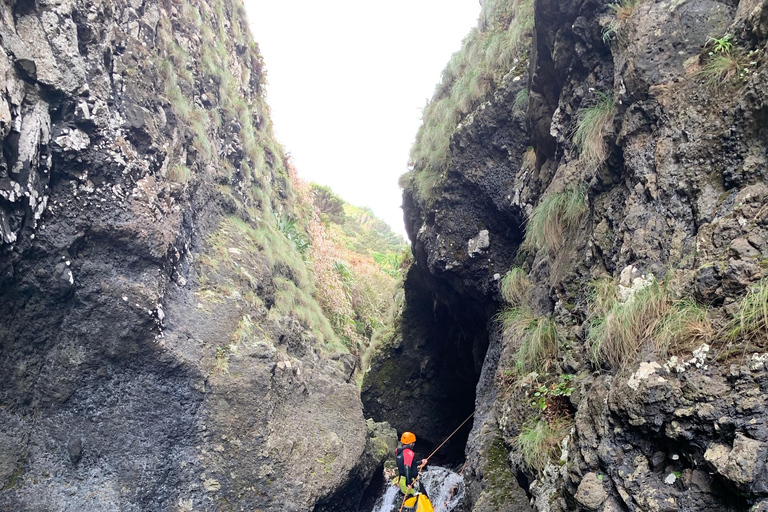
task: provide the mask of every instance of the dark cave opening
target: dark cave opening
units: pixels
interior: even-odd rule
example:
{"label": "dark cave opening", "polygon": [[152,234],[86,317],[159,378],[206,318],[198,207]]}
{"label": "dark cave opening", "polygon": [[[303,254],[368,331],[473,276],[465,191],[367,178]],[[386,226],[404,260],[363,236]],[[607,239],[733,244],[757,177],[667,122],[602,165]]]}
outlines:
{"label": "dark cave opening", "polygon": [[394,339],[373,361],[364,381],[362,395],[365,415],[377,421],[387,421],[401,434],[406,430],[414,432],[417,438],[416,450],[418,457],[425,458],[440,447],[430,460],[430,464],[459,466],[463,463],[466,443],[472,427],[472,419],[467,420],[474,411],[476,388],[489,340],[488,327],[489,309],[486,304],[461,297],[451,289],[436,290],[431,278],[416,265],[411,269],[405,282],[406,303]]}

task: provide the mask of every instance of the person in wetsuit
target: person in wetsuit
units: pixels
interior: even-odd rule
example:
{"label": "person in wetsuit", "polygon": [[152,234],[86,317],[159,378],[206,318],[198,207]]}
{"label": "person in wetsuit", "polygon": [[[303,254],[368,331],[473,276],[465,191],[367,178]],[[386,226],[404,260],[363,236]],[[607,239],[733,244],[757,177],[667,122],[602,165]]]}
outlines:
{"label": "person in wetsuit", "polygon": [[[396,459],[398,470],[397,484],[401,492],[405,495],[415,495],[417,491],[414,487],[413,482],[418,476],[421,469],[426,463],[426,459],[421,460],[421,465],[418,465],[418,461],[415,456],[413,449],[416,439],[415,435],[410,432],[404,432],[400,439],[402,446],[396,449]],[[420,492],[426,495],[423,485],[419,482]]]}

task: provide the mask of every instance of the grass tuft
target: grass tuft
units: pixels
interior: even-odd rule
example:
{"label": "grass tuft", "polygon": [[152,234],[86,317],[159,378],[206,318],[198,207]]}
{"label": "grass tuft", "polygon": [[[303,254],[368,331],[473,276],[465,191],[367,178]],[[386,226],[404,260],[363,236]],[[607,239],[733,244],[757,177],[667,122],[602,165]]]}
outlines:
{"label": "grass tuft", "polygon": [[178,164],[171,165],[167,172],[167,179],[172,182],[179,183],[186,183],[190,179],[192,174],[189,168],[183,164],[177,163]]}
{"label": "grass tuft", "polygon": [[550,317],[544,317],[536,316],[530,308],[526,306],[508,309],[499,314],[499,319],[502,324],[504,338],[519,345],[516,356],[516,368],[523,373],[534,371],[546,371],[557,355],[560,345],[560,336],[555,323]]}
{"label": "grass tuft", "polygon": [[521,267],[514,267],[505,274],[500,283],[500,291],[503,298],[506,302],[515,306],[522,306],[526,300],[531,283],[526,272]]}
{"label": "grass tuft", "polygon": [[562,193],[550,195],[541,201],[532,212],[528,220],[524,244],[529,247],[541,248],[555,253],[561,247],[565,233],[573,227],[577,225],[587,208],[584,193],[569,189]]}
{"label": "grass tuft", "polygon": [[768,337],[768,278],[764,278],[759,282],[751,287],[743,299],[740,301],[738,309],[727,328],[727,339],[734,341],[740,338],[750,342],[761,339],[765,342]]}
{"label": "grass tuft", "polygon": [[599,365],[606,365],[612,368],[620,368],[625,364],[633,362],[640,348],[647,345],[649,349],[663,357],[671,350],[702,343],[712,339],[712,328],[706,311],[692,300],[674,300],[666,287],[654,280],[623,303],[606,280],[600,280],[595,285],[590,306],[592,313],[587,341],[590,348],[592,360]]}
{"label": "grass tuft", "polygon": [[578,123],[574,138],[574,142],[579,150],[581,159],[592,165],[599,165],[607,158],[607,149],[604,138],[608,128],[615,115],[615,104],[613,94],[596,91],[597,102],[594,106],[581,109],[577,115]]}
{"label": "grass tuft", "polygon": [[513,113],[520,113],[526,111],[528,107],[529,101],[529,92],[527,88],[523,88],[516,94],[515,99],[513,103]]}
{"label": "grass tuft", "polygon": [[745,53],[739,49],[734,47],[730,51],[711,55],[699,73],[705,80],[707,87],[714,90],[721,90],[730,83],[744,83],[751,73],[751,67],[756,64],[751,60],[751,55]]}
{"label": "grass tuft", "polygon": [[609,8],[613,11],[613,18],[603,31],[603,38],[604,42],[607,42],[616,36],[622,37],[622,29],[635,12],[642,0],[620,0],[617,4],[610,4]]}
{"label": "grass tuft", "polygon": [[553,461],[559,459],[562,453],[560,443],[568,434],[572,426],[572,421],[562,418],[549,423],[543,420],[526,423],[515,441],[526,465],[537,472],[543,471],[545,467]]}
{"label": "grass tuft", "polygon": [[535,149],[530,145],[526,150],[523,155],[521,166],[522,170],[534,170],[536,163],[536,158],[537,160]]}

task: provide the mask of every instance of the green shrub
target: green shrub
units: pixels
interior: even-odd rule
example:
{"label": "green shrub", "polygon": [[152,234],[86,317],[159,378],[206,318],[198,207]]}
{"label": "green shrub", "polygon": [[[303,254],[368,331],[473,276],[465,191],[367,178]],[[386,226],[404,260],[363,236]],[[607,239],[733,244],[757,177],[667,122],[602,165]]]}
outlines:
{"label": "green shrub", "polygon": [[317,209],[330,220],[337,223],[342,223],[344,219],[344,201],[328,187],[312,183],[310,186],[310,193],[314,204]]}
{"label": "green shrub", "polygon": [[608,128],[613,121],[615,110],[614,98],[612,93],[605,93],[596,91],[597,102],[594,106],[581,109],[577,115],[578,122],[574,138],[574,142],[579,150],[580,158],[591,165],[598,165],[604,161],[607,156],[607,150],[604,138]]}
{"label": "green shrub", "polygon": [[569,188],[564,193],[552,194],[541,200],[532,212],[528,220],[524,242],[525,246],[548,250],[554,253],[561,247],[564,237],[568,231],[577,225],[586,209],[585,197],[583,193]]}
{"label": "green shrub", "polygon": [[540,385],[538,389],[534,394],[531,406],[536,408],[542,413],[550,411],[566,398],[571,396],[575,389],[573,386],[573,375],[569,374],[561,374],[557,382],[553,383],[549,386],[545,385]]}

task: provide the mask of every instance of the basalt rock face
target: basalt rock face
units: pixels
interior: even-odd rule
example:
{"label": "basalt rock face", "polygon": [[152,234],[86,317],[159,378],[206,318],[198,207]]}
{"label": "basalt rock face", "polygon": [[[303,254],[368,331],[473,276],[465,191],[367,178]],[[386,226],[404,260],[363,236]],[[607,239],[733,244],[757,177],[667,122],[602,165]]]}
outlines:
{"label": "basalt rock face", "polygon": [[[289,266],[274,265],[275,256],[239,235],[293,209],[294,198],[279,148],[274,144],[263,99],[261,59],[250,38],[242,7],[231,2],[57,1],[19,1],[0,4],[0,140],[0,415],[0,510],[295,510],[351,510],[384,455],[366,429],[349,355],[322,347],[310,328],[292,315],[275,311],[277,282],[306,286]],[[342,488],[347,494],[341,506],[331,496]]]}
{"label": "basalt rock face", "polygon": [[[599,0],[535,1],[528,76],[511,73],[485,103],[466,116],[450,138],[450,163],[434,195],[427,201],[410,186],[404,192],[405,217],[416,261],[408,278],[428,282],[435,301],[460,310],[463,304],[484,304],[471,325],[482,325],[484,362],[477,378],[474,425],[466,447],[467,511],[499,510],[631,510],[763,510],[765,506],[765,355],[768,338],[765,328],[729,347],[728,329],[749,288],[764,286],[768,256],[768,81],[767,54],[768,3],[761,1],[650,0],[615,4]],[[694,301],[706,310],[714,333],[674,348],[677,360],[652,348],[653,333],[620,365],[608,365],[594,354],[595,281],[608,278],[631,301],[636,288],[659,279],[674,297]],[[503,307],[497,282],[514,265],[522,267],[529,281],[523,301],[535,318],[553,320],[561,337],[558,353],[548,361],[547,374],[520,372],[517,362],[521,341],[506,334],[494,317]],[[561,413],[572,421],[551,461],[536,469],[522,449],[520,434],[538,421],[548,423],[533,394],[540,385],[553,385],[560,374],[574,375],[574,391]],[[579,197],[584,206],[563,228],[555,243],[522,242],[530,225],[525,221],[552,198]],[[713,40],[731,34],[742,64],[718,86],[707,71]],[[586,111],[606,98],[610,112],[597,141],[598,158],[573,141]],[[512,100],[521,86],[528,89],[526,119],[515,118]],[[521,161],[526,145],[535,151],[535,166]],[[389,349],[392,366],[411,356]],[[400,401],[399,408],[419,407],[416,402]]]}

